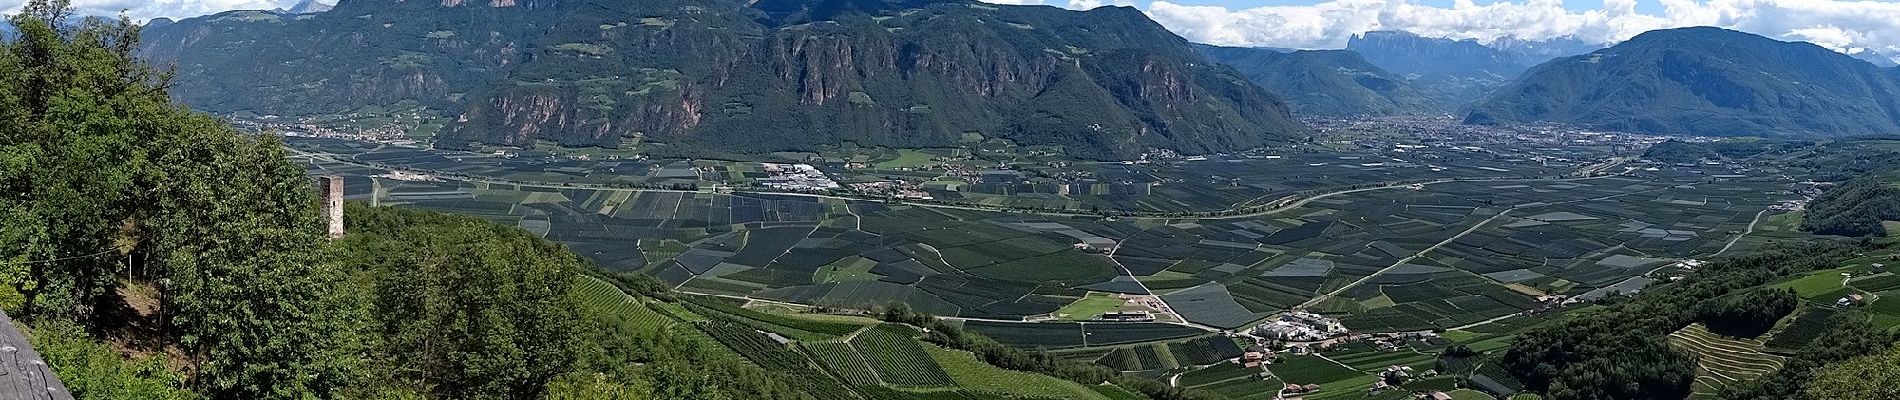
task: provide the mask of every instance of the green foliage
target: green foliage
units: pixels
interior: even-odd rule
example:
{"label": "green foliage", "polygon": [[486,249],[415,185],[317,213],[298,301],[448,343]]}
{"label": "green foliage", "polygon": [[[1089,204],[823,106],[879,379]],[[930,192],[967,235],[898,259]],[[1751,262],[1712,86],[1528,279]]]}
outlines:
{"label": "green foliage", "polygon": [[1878,354],[1872,354],[1852,359],[1842,363],[1828,366],[1818,372],[1814,380],[1808,383],[1804,393],[1809,399],[1869,400],[1900,398],[1900,345]]}
{"label": "green foliage", "polygon": [[[1856,311],[1849,311],[1833,315],[1825,330],[1784,363],[1783,367],[1762,379],[1726,387],[1720,396],[1725,399],[1740,400],[1803,399],[1804,388],[1815,380],[1816,375],[1823,366],[1876,352],[1893,345],[1898,338],[1868,322],[1866,315]],[[1830,400],[1836,397],[1805,397],[1814,400]]]}
{"label": "green foliage", "polygon": [[574,282],[588,264],[561,248],[522,231],[467,217],[438,216],[417,211],[381,210],[351,206],[348,216],[353,233],[339,245],[346,251],[339,257],[357,268],[354,281],[371,283],[365,288],[373,305],[369,330],[374,331],[372,364],[410,364],[385,376],[392,381],[408,381],[444,398],[537,398],[546,383],[570,370],[578,362],[588,326]]}
{"label": "green foliage", "polygon": [[1706,301],[1701,306],[1699,319],[1713,332],[1727,336],[1750,338],[1758,337],[1774,327],[1777,321],[1794,311],[1799,306],[1799,299],[1792,289],[1755,288],[1742,293]]}
{"label": "green foliage", "polygon": [[1876,177],[1866,177],[1849,181],[1828,189],[1811,202],[1802,222],[1801,229],[1819,234],[1849,236],[1886,236],[1882,221],[1900,220],[1900,188]]}
{"label": "green foliage", "polygon": [[[1855,245],[1833,242],[1816,242],[1797,245],[1776,245],[1742,256],[1717,260],[1676,282],[1644,290],[1640,295],[1612,305],[1601,312],[1571,317],[1531,329],[1516,337],[1501,358],[1501,366],[1533,390],[1555,399],[1602,399],[1679,398],[1688,394],[1696,372],[1696,360],[1690,353],[1671,347],[1663,337],[1697,320],[1702,303],[1727,301],[1723,297],[1740,290],[1760,286],[1786,276],[1830,267],[1859,249]],[[1787,294],[1765,293],[1754,296],[1779,297]]]}
{"label": "green foliage", "polygon": [[[323,261],[322,238],[308,181],[276,140],[243,136],[221,122],[174,105],[164,90],[170,79],[134,57],[141,31],[127,19],[70,21],[66,1],[35,0],[12,19],[22,36],[0,48],[0,193],[0,245],[10,268],[0,274],[22,297],[21,318],[33,321],[70,321],[99,326],[124,322],[107,320],[109,311],[123,309],[115,288],[124,273],[134,270],[160,287],[157,344],[177,346],[191,371],[187,385],[213,398],[320,398],[348,385],[354,374],[353,306],[332,265]],[[118,263],[138,259],[138,269]]]}
{"label": "green foliage", "polygon": [[30,330],[30,339],[35,350],[39,352],[64,385],[79,399],[139,399],[176,400],[197,399],[197,395],[181,388],[184,378],[179,374],[166,368],[161,357],[149,356],[138,359],[127,359],[114,349],[93,340],[78,326],[70,323],[56,322],[41,325]]}

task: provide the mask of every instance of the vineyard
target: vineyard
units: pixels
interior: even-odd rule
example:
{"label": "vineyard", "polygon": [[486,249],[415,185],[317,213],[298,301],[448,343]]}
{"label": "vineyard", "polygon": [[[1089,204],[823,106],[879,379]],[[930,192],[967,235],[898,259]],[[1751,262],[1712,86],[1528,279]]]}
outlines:
{"label": "vineyard", "polygon": [[880,384],[876,374],[869,366],[862,355],[848,343],[833,341],[823,342],[805,342],[800,344],[813,358],[835,374],[849,383],[861,386],[876,386]]}
{"label": "vineyard", "polygon": [[955,382],[941,366],[934,361],[918,342],[909,336],[907,327],[886,324],[864,331],[851,340],[850,344],[863,354],[873,369],[883,382],[896,386],[923,387],[939,387],[956,386]]}
{"label": "vineyard", "polygon": [[1831,321],[1838,312],[1835,308],[1820,306],[1810,306],[1805,309],[1783,328],[1771,336],[1765,344],[1767,349],[1778,352],[1796,352],[1826,332]]}
{"label": "vineyard", "polygon": [[711,297],[695,296],[684,296],[687,303],[694,311],[704,314],[715,314],[724,315],[734,322],[750,326],[758,330],[772,332],[800,340],[823,340],[852,333],[860,329],[861,325],[847,323],[807,320],[749,310]]}
{"label": "vineyard", "polygon": [[1689,326],[1670,335],[1668,339],[1671,343],[1690,351],[1698,356],[1699,373],[1696,379],[1697,392],[1703,392],[1743,381],[1752,380],[1782,368],[1783,357],[1766,354],[1761,351],[1762,344],[1756,340],[1725,338],[1709,332],[1701,324]]}
{"label": "vineyard", "polygon": [[933,345],[926,345],[926,350],[951,376],[961,386],[979,391],[1004,394],[1016,398],[1059,399],[1103,399],[1102,394],[1075,382],[1045,375],[1004,369],[985,363],[970,352],[948,349]]}
{"label": "vineyard", "polygon": [[839,390],[835,380],[821,370],[812,367],[808,359],[802,354],[745,325],[726,321],[715,320],[699,323],[699,328],[722,344],[750,360],[767,371],[778,374],[782,380],[802,392],[810,393],[822,400],[854,398],[849,391]]}
{"label": "vineyard", "polygon": [[594,277],[582,275],[576,279],[574,290],[578,291],[587,307],[612,315],[639,329],[646,330],[662,330],[672,323],[669,318],[650,308],[634,297],[627,294],[611,284]]}

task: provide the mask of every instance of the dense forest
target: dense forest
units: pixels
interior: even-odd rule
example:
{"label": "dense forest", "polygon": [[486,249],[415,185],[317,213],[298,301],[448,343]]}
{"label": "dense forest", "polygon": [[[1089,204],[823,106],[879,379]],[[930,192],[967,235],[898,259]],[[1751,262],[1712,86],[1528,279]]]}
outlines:
{"label": "dense forest", "polygon": [[1802,229],[1819,234],[1849,236],[1886,236],[1883,221],[1900,221],[1900,188],[1876,176],[1869,176],[1844,182],[1829,188],[1811,202],[1802,222]]}

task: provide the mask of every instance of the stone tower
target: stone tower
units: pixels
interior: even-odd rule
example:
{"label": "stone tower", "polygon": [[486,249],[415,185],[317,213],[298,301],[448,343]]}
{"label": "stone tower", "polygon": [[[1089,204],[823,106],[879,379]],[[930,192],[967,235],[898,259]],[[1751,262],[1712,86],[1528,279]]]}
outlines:
{"label": "stone tower", "polygon": [[319,176],[319,189],[323,202],[321,207],[327,226],[328,238],[335,239],[344,236],[343,203],[343,177],[336,175]]}

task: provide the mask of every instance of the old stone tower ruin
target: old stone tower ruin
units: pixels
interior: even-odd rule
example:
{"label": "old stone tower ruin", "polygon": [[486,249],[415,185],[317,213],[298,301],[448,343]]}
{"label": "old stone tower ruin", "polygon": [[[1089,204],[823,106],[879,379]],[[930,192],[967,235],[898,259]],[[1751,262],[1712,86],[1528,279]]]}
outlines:
{"label": "old stone tower ruin", "polygon": [[343,203],[343,176],[327,175],[319,178],[319,189],[323,202],[321,207],[327,226],[328,238],[335,239],[344,236]]}

